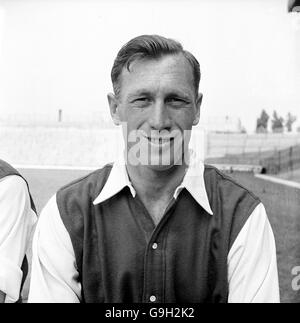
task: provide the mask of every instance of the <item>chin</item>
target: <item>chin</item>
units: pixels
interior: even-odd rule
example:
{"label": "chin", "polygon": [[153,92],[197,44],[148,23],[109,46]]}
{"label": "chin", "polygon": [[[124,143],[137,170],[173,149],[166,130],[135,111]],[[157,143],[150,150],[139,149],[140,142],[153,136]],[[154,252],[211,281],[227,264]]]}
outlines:
{"label": "chin", "polygon": [[160,158],[160,162],[158,163],[153,164],[149,163],[148,165],[145,165],[146,167],[156,171],[166,171],[174,168],[179,166],[183,164],[182,163],[180,159],[178,158],[176,163],[176,160],[172,158],[168,163],[162,163]]}
{"label": "chin", "polygon": [[169,165],[147,165],[146,167],[155,171],[160,172],[169,170],[175,167],[177,165],[171,164]]}

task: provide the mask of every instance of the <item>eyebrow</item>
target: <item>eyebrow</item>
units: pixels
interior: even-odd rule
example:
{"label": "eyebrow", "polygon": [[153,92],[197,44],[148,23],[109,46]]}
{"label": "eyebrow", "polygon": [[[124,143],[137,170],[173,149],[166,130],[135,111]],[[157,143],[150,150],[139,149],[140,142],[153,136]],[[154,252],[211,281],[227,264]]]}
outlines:
{"label": "eyebrow", "polygon": [[[135,98],[139,96],[153,96],[153,92],[150,91],[146,89],[141,89],[128,95],[128,98],[129,100]],[[176,91],[172,91],[166,94],[166,96],[167,98],[172,97],[179,97],[186,100],[191,100],[191,98],[185,93],[181,91],[175,92]]]}
{"label": "eyebrow", "polygon": [[167,98],[172,97],[179,97],[186,100],[191,100],[191,98],[186,94],[180,91],[178,92],[169,92],[171,93],[167,94]]}
{"label": "eyebrow", "polygon": [[129,94],[128,98],[134,98],[138,96],[150,96],[153,94],[150,91],[146,90],[139,90],[135,92]]}

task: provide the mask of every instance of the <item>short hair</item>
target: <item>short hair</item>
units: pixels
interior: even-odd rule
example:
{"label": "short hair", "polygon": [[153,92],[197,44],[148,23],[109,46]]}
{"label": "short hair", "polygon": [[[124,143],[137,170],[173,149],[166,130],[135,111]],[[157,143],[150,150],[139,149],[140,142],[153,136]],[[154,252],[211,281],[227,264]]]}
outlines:
{"label": "short hair", "polygon": [[200,77],[201,77],[199,61],[189,52],[183,49],[183,46],[177,41],[157,35],[142,35],[132,39],[123,46],[118,53],[113,65],[111,72],[111,78],[115,95],[119,95],[120,91],[119,78],[125,66],[129,72],[130,70],[130,65],[133,61],[146,58],[151,59],[157,59],[169,55],[182,54],[191,66],[193,71],[193,75],[195,91],[195,95],[197,96],[199,89]]}

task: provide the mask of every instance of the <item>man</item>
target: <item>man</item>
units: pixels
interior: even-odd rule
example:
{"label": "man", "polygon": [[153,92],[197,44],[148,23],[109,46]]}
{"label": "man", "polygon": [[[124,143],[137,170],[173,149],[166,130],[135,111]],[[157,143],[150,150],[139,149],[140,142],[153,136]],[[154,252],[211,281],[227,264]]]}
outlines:
{"label": "man", "polygon": [[31,234],[37,218],[34,204],[30,195],[26,181],[21,176],[15,169],[5,162],[0,159],[0,303],[7,302],[17,302],[20,298],[22,287],[26,277],[28,269],[28,264],[25,254],[29,245]]}
{"label": "man", "polygon": [[188,147],[191,129],[199,120],[202,96],[199,92],[200,70],[198,61],[176,41],[159,36],[144,35],[133,39],[120,49],[111,72],[114,94],[107,95],[113,122],[124,127],[125,157],[96,171],[91,174],[60,189],[48,203],[40,217],[33,243],[33,266],[29,302],[173,302],[181,303],[194,302],[279,302],[279,296],[275,245],[272,231],[263,206],[256,196],[213,167],[191,162]]}

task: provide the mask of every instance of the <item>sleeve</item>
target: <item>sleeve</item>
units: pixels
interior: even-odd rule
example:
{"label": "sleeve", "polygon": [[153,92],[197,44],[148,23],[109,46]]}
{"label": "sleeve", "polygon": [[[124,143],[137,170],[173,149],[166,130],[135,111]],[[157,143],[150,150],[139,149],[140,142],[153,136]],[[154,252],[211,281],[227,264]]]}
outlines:
{"label": "sleeve", "polygon": [[31,303],[79,303],[81,300],[81,285],[78,281],[78,274],[74,252],[70,237],[61,219],[56,200],[55,194],[49,201],[42,211],[33,237],[32,254],[32,265],[31,278],[28,302]]}
{"label": "sleeve", "polygon": [[26,182],[19,176],[15,175],[11,175],[4,178],[0,181],[0,268],[0,290],[6,295],[5,302],[15,302],[19,299],[20,289],[23,274],[21,270],[21,265],[30,242],[31,235],[36,221],[36,215],[31,209],[30,198]]}
{"label": "sleeve", "polygon": [[275,240],[272,229],[268,220],[264,206],[261,202],[255,209],[248,219],[232,246],[228,255],[228,272],[229,292],[228,303],[276,303],[280,302],[278,277]]}

